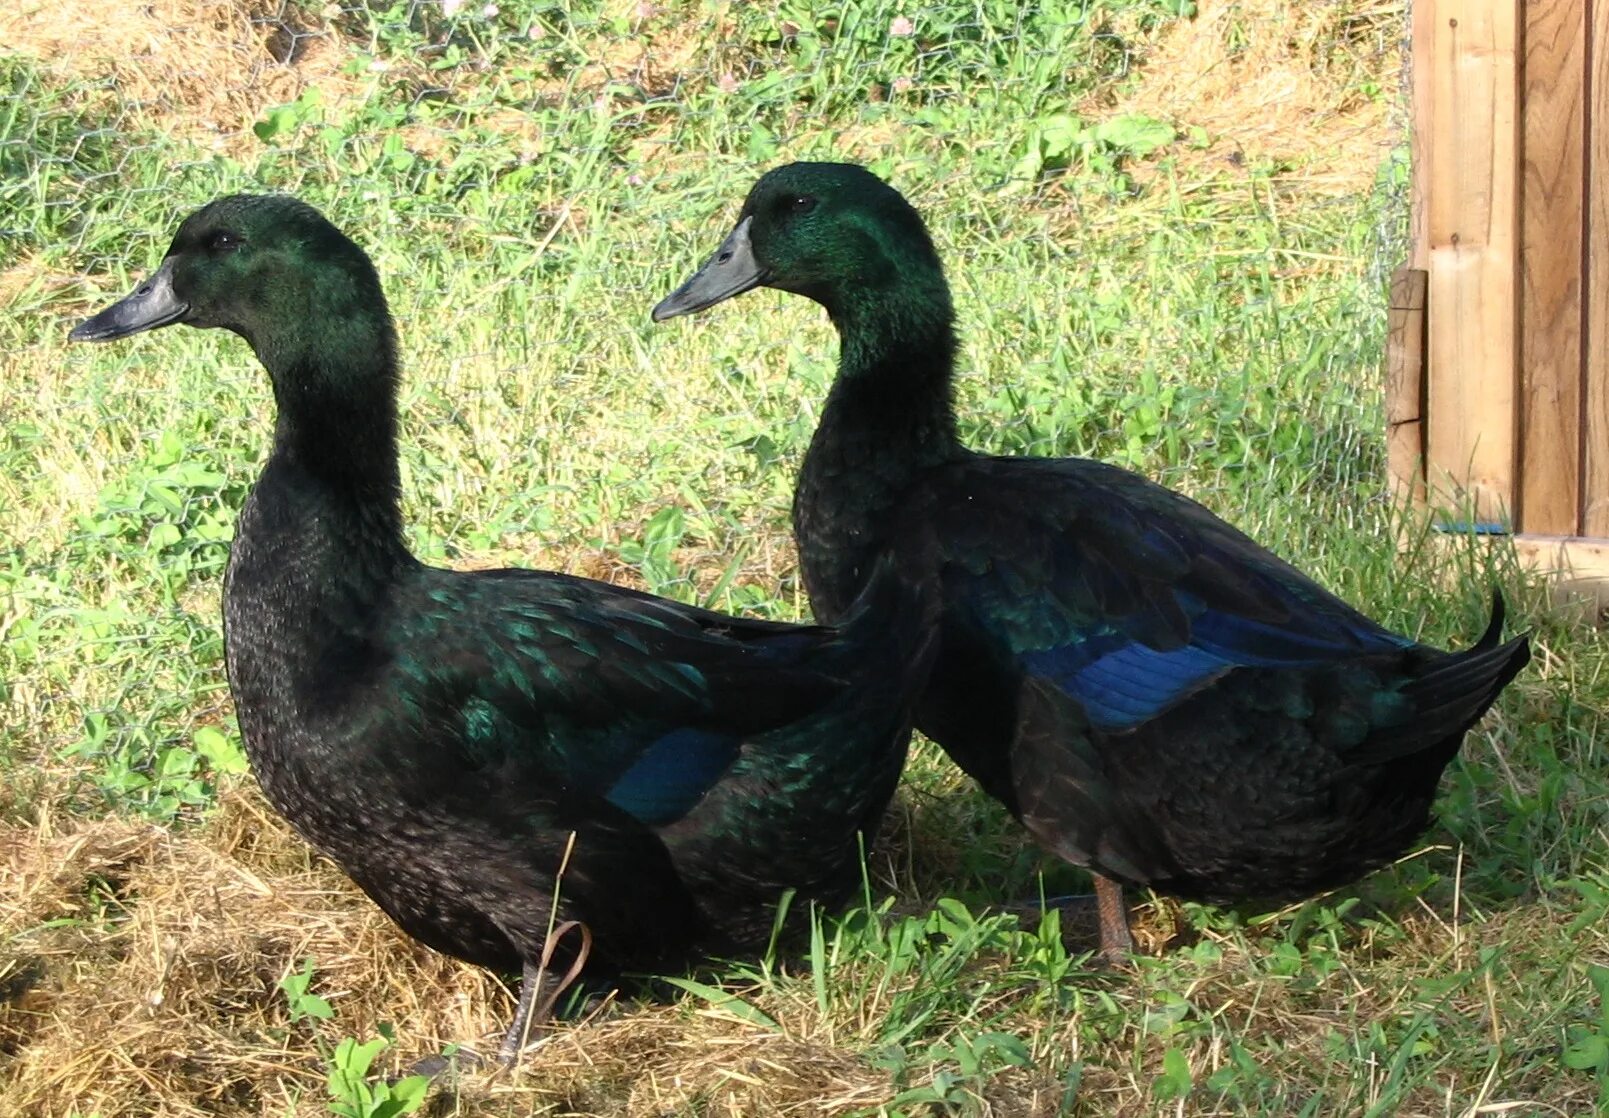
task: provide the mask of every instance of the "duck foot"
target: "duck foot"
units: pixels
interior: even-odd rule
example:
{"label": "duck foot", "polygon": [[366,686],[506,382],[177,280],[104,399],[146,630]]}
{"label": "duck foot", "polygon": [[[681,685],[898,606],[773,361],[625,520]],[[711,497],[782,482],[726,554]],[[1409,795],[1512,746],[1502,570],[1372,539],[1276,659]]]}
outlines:
{"label": "duck foot", "polygon": [[[498,1059],[504,1066],[512,1065],[527,1044],[531,1034],[538,1031],[551,1016],[560,997],[579,977],[590,953],[592,941],[590,929],[578,921],[564,921],[553,929],[544,944],[539,963],[526,963],[523,970],[521,995],[517,1004],[514,1019],[499,1048]],[[562,977],[554,979],[548,969],[557,946],[571,930],[579,930],[581,940],[573,961]]]}
{"label": "duck foot", "polygon": [[460,1071],[476,1069],[484,1065],[487,1061],[479,1053],[465,1046],[460,1046],[450,1055],[443,1053],[425,1057],[413,1063],[408,1070],[407,1075],[417,1075],[433,1078],[455,1067]]}

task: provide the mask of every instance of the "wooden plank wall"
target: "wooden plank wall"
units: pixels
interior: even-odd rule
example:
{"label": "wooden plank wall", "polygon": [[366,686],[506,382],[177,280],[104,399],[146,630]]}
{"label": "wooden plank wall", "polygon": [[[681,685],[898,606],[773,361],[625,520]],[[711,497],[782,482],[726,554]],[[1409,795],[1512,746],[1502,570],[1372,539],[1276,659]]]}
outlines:
{"label": "wooden plank wall", "polygon": [[1581,510],[1583,338],[1583,272],[1585,160],[1584,141],[1587,42],[1585,0],[1529,0],[1524,4],[1521,136],[1520,336],[1521,430],[1517,519],[1522,531],[1558,535],[1577,534]]}
{"label": "wooden plank wall", "polygon": [[1584,386],[1583,508],[1580,535],[1609,539],[1609,0],[1591,0],[1586,69],[1586,150],[1587,166],[1585,307]]}
{"label": "wooden plank wall", "polygon": [[1518,111],[1517,66],[1521,0],[1417,0],[1416,9],[1415,67],[1430,67],[1428,104],[1415,105],[1416,121],[1433,154],[1416,172],[1426,182],[1423,230],[1427,271],[1426,478],[1433,493],[1472,500],[1475,519],[1485,524],[1510,524],[1516,501],[1518,306],[1515,264],[1519,238]]}
{"label": "wooden plank wall", "polygon": [[[1398,488],[1426,494],[1443,518],[1477,522],[1535,536],[1609,538],[1609,0],[1415,0],[1413,7],[1413,183],[1410,268],[1426,272],[1421,407],[1413,406],[1412,357],[1401,350],[1413,337],[1407,271],[1394,276],[1389,394],[1392,474]],[[1411,463],[1418,441],[1429,491],[1417,489]],[[1418,417],[1417,434],[1399,429],[1399,421]]]}
{"label": "wooden plank wall", "polygon": [[1425,419],[1426,307],[1427,272],[1419,267],[1397,268],[1392,277],[1388,315],[1385,398],[1387,426],[1388,471],[1394,496],[1422,505],[1426,499],[1423,470],[1425,458]]}
{"label": "wooden plank wall", "polygon": [[1412,118],[1409,137],[1411,162],[1408,264],[1392,273],[1385,360],[1388,475],[1394,497],[1422,506],[1427,500],[1424,478],[1426,463],[1426,371],[1428,352],[1426,300],[1429,262],[1428,222],[1431,169],[1436,153],[1432,133],[1435,84],[1432,60],[1436,11],[1434,0],[1419,0],[1411,5],[1410,41],[1412,45],[1410,66]]}

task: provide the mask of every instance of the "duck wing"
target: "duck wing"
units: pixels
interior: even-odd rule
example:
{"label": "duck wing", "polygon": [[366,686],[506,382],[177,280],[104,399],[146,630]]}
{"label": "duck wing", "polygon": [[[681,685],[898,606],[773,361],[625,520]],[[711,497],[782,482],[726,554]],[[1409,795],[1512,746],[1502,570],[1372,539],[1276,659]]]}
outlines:
{"label": "duck wing", "polygon": [[686,814],[733,763],[747,738],[808,717],[846,688],[833,659],[819,653],[836,638],[831,630],[745,622],[583,579],[532,572],[457,573],[425,569],[391,604],[383,646],[394,651],[383,677],[391,693],[390,710],[414,732],[375,740],[416,740],[412,752],[430,758],[428,783],[445,790],[462,779],[474,782],[487,775],[580,805],[605,803],[647,826],[663,826]]}
{"label": "duck wing", "polygon": [[[1132,731],[1210,687],[1236,669],[1311,671],[1367,662],[1384,670],[1385,693],[1375,696],[1365,731],[1402,722],[1412,713],[1461,718],[1467,713],[1462,696],[1489,696],[1494,667],[1514,650],[1456,671],[1434,668],[1448,656],[1381,627],[1197,503],[1125,470],[1086,460],[972,457],[929,472],[911,504],[907,545],[925,552],[910,560],[939,570],[952,624],[989,635],[1024,675],[1049,683],[1079,705],[1092,728],[1108,735]],[[1396,734],[1398,748],[1412,748],[1414,734]]]}

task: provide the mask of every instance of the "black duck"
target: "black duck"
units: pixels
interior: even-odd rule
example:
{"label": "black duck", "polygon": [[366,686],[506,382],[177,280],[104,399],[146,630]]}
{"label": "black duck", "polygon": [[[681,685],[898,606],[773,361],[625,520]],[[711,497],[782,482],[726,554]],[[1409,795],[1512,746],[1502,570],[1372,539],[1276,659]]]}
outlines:
{"label": "black duck", "polygon": [[[230,684],[251,765],[270,801],[310,842],[330,856],[409,936],[474,964],[525,973],[520,1005],[501,1054],[514,1056],[541,986],[550,926],[574,920],[590,931],[593,969],[651,971],[681,966],[702,954],[751,951],[766,944],[782,893],[830,903],[859,883],[862,839],[869,840],[899,778],[932,623],[895,579],[882,577],[841,630],[738,619],[586,579],[532,570],[457,572],[421,565],[406,548],[399,506],[397,362],[393,324],[370,258],[315,210],[289,197],[232,196],[210,203],[183,222],[157,272],[130,295],[72,330],[74,340],[105,341],[172,324],[229,329],[246,340],[269,373],[278,410],[271,453],[241,512],[224,585],[224,619]],[[565,946],[556,963],[579,964],[580,947]]]}
{"label": "black duck", "polygon": [[841,338],[840,370],[801,469],[793,518],[805,583],[819,619],[843,618],[884,548],[898,547],[904,580],[943,593],[940,650],[915,722],[1050,850],[1094,873],[1105,956],[1118,957],[1131,946],[1120,882],[1214,903],[1301,898],[1354,879],[1396,857],[1426,827],[1439,776],[1472,726],[1529,658],[1525,637],[1501,644],[1501,599],[1485,635],[1467,652],[1452,655],[1385,630],[1195,502],[1132,473],[1091,460],[980,456],[958,442],[951,389],[956,343],[948,283],[922,219],[898,192],[858,165],[796,163],[769,172],[752,187],[732,232],[704,267],[653,310],[656,321],[702,309],[761,285],[804,295],[825,307]]}

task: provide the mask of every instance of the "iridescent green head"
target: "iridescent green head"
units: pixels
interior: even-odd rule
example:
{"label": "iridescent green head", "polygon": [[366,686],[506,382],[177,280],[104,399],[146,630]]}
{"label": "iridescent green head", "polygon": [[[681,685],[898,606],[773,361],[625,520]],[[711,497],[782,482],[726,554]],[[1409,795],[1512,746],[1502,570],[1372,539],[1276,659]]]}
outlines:
{"label": "iridescent green head", "polygon": [[73,340],[108,341],[176,323],[228,329],[246,339],[271,372],[311,351],[390,353],[390,320],[377,274],[364,252],[312,207],[288,196],[233,195],[211,202],[183,221],[157,271],[129,295],[71,330]]}
{"label": "iridescent green head", "polygon": [[804,295],[824,305],[835,318],[892,299],[924,301],[947,316],[950,305],[938,258],[920,216],[899,192],[861,166],[838,163],[794,163],[767,172],[750,190],[736,226],[704,267],[652,310],[656,321],[698,311],[761,285]]}

